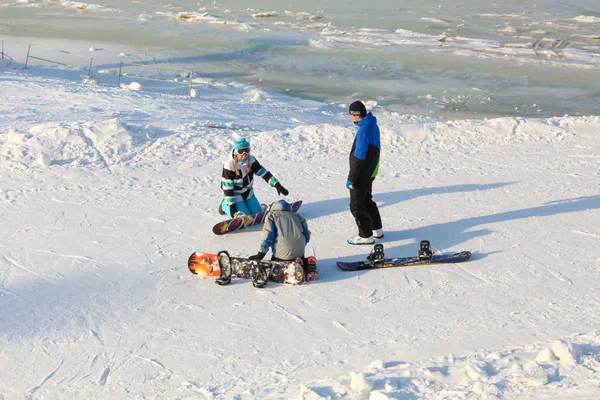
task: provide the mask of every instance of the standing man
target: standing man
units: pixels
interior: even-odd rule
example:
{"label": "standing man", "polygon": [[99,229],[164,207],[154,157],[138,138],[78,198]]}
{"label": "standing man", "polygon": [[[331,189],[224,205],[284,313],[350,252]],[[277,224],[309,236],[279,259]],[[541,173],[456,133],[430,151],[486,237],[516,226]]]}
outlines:
{"label": "standing man", "polygon": [[356,237],[346,239],[348,243],[354,245],[367,245],[375,243],[375,239],[383,238],[382,222],[378,208],[372,197],[372,184],[378,172],[380,153],[380,133],[376,118],[371,113],[367,111],[365,105],[359,101],[354,101],[349,108],[350,118],[359,128],[354,140],[349,158],[350,169],[346,186],[350,191],[350,210],[356,221],[359,233]]}

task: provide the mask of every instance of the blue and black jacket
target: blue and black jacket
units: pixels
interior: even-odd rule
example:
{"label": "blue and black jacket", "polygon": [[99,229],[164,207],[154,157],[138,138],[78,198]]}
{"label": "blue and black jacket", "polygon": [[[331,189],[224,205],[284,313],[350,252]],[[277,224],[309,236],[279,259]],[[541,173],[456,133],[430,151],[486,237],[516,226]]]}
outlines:
{"label": "blue and black jacket", "polygon": [[370,112],[360,121],[355,123],[359,128],[354,140],[349,158],[350,169],[348,179],[357,187],[365,185],[377,176],[380,157],[380,131],[378,126],[376,117]]}

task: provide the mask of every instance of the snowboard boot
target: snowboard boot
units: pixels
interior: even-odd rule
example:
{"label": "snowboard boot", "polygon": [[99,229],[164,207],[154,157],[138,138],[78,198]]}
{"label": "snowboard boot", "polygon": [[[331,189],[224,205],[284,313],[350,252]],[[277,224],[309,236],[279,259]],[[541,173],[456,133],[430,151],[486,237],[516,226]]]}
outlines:
{"label": "snowboard boot", "polygon": [[256,276],[253,281],[253,286],[256,288],[264,288],[267,286],[267,282],[271,271],[271,264],[268,262],[260,261],[258,266],[258,270]]}
{"label": "snowboard boot", "polygon": [[304,264],[305,268],[305,281],[314,281],[318,278],[317,265],[317,261],[316,257],[312,256],[310,256],[306,259],[306,263]]}
{"label": "snowboard boot", "polygon": [[432,258],[433,252],[430,247],[430,242],[427,240],[422,240],[420,243],[420,248],[418,254],[419,259],[422,260],[428,260]]}
{"label": "snowboard boot", "polygon": [[368,261],[373,265],[378,265],[383,263],[384,259],[384,257],[383,244],[376,244],[370,254],[367,258]]}
{"label": "snowboard boot", "polygon": [[216,279],[215,283],[219,285],[227,285],[231,283],[232,268],[229,253],[226,251],[222,251],[218,253],[219,258],[220,276]]}
{"label": "snowboard boot", "polygon": [[364,238],[360,236],[355,236],[357,237],[349,238],[347,239],[347,243],[353,245],[370,245],[375,243],[375,239],[373,236],[367,237],[369,238]]}
{"label": "snowboard boot", "polygon": [[372,231],[374,239],[382,239],[384,237],[384,233],[382,228],[375,230]]}
{"label": "snowboard boot", "polygon": [[234,219],[246,216],[246,214],[242,211],[238,211],[233,215],[232,219]]}

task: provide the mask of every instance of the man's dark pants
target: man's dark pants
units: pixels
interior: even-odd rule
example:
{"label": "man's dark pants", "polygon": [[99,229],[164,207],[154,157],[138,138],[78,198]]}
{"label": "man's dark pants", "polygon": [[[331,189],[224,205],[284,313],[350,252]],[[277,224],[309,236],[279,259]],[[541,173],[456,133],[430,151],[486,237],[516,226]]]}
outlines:
{"label": "man's dark pants", "polygon": [[377,205],[372,199],[372,189],[374,178],[364,184],[355,186],[355,188],[350,190],[350,210],[356,221],[359,231],[359,236],[365,238],[371,237],[373,230],[382,229],[382,223],[379,211]]}

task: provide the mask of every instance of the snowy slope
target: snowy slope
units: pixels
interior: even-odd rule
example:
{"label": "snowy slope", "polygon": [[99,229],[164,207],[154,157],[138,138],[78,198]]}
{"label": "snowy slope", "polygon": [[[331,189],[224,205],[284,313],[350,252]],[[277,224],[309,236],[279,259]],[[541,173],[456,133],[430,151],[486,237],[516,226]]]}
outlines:
{"label": "snowy slope", "polygon": [[[594,399],[600,391],[600,116],[543,119],[504,119],[437,122],[426,118],[388,113],[370,102],[381,126],[383,151],[380,172],[374,188],[384,222],[386,256],[415,255],[419,239],[429,239],[439,251],[472,250],[469,263],[350,273],[336,269],[335,261],[361,259],[369,249],[347,246],[344,238],[355,233],[345,186],[348,153],[355,130],[347,117],[345,105],[329,105],[289,98],[242,85],[208,82],[195,98],[152,91],[135,91],[81,84],[77,77],[59,77],[51,70],[38,67],[23,71],[16,64],[0,68],[0,228],[0,398],[287,398],[406,399],[519,398]],[[234,140],[242,135],[252,142],[254,155],[290,190],[289,200],[304,199],[301,213],[308,219],[320,268],[320,280],[297,287],[273,284],[260,291],[244,280],[223,288],[188,272],[185,262],[191,252],[227,250],[236,255],[255,254],[260,243],[257,227],[219,238],[209,230],[221,217],[214,212],[222,194],[219,189],[221,164]],[[258,180],[255,191],[263,203],[277,200],[276,191]]]}

